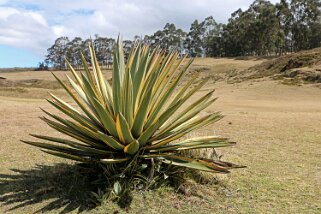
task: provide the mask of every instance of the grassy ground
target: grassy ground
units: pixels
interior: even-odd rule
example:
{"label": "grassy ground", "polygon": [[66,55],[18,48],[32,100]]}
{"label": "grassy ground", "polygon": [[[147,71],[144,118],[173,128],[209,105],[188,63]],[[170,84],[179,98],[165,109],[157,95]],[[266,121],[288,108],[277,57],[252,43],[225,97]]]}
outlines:
{"label": "grassy ground", "polygon": [[[42,113],[38,107],[53,109],[43,100],[49,91],[64,97],[62,90],[56,88],[52,77],[47,72],[1,73],[1,75],[14,83],[10,86],[0,82],[0,164],[0,213],[30,213],[38,211],[57,213],[84,211],[94,213],[252,213],[321,213],[320,199],[321,195],[321,90],[313,85],[294,86],[284,85],[269,79],[250,80],[228,85],[225,81],[216,82],[212,81],[201,93],[205,93],[212,88],[217,88],[215,95],[221,98],[206,111],[222,111],[226,116],[222,121],[190,135],[216,134],[229,137],[239,143],[235,147],[218,150],[225,160],[249,166],[244,169],[234,170],[230,175],[205,175],[206,181],[196,184],[191,184],[184,188],[184,193],[167,188],[146,192],[134,192],[127,208],[110,201],[104,201],[101,206],[95,207],[89,206],[89,188],[69,162],[45,154],[36,149],[18,142],[22,139],[29,139],[28,133],[57,135],[38,118]],[[192,69],[199,70],[206,75],[228,74],[233,69],[244,69],[260,62],[255,60],[212,59],[198,59]],[[45,84],[32,83],[25,85],[27,79],[46,80]]]}

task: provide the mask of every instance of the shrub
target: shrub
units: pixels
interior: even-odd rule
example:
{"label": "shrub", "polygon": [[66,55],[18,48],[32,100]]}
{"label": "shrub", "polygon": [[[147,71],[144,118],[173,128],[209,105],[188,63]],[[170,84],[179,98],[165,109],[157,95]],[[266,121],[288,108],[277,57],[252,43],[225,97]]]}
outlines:
{"label": "shrub", "polygon": [[49,69],[48,65],[45,64],[45,62],[39,62],[38,67],[33,70],[38,71],[48,71]]}

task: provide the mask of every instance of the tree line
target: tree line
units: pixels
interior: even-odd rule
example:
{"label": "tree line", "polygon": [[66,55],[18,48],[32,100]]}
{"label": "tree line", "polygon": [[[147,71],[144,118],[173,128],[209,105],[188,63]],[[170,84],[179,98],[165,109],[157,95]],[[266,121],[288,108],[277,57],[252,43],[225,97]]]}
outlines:
{"label": "tree line", "polygon": [[[274,4],[267,0],[256,0],[245,10],[239,9],[232,13],[226,24],[218,23],[212,16],[208,17],[201,21],[196,20],[192,23],[188,32],[176,27],[174,23],[167,23],[163,29],[157,31],[151,35],[140,36],[136,36],[131,40],[123,40],[125,56],[129,54],[130,49],[134,42],[139,40],[152,46],[152,47],[159,46],[169,51],[176,49],[183,54],[187,54],[193,57],[224,57],[247,56],[263,56],[280,55],[303,50],[315,48],[321,46],[321,0],[282,0],[278,3]],[[110,65],[112,62],[112,54],[115,43],[115,39],[95,35],[94,38],[89,38],[84,40],[80,37],[76,37],[71,40],[67,37],[59,37],[47,51],[45,64],[56,68],[65,69],[65,57],[74,67],[81,66],[81,62],[79,56],[80,51],[89,60],[89,54],[88,43],[93,42],[98,60],[101,65]]]}

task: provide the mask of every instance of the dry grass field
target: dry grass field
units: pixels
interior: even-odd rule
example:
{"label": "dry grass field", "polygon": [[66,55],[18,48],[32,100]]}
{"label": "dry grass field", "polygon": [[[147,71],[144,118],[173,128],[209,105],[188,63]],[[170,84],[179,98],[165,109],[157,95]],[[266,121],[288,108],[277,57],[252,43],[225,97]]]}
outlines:
{"label": "dry grass field", "polygon": [[[30,146],[20,143],[20,139],[30,139],[29,133],[57,135],[37,117],[43,115],[39,107],[55,110],[43,99],[48,97],[48,90],[62,97],[66,96],[49,72],[20,72],[0,73],[6,80],[0,80],[0,209],[0,213],[29,213],[38,212],[63,213],[83,211],[93,213],[321,213],[321,89],[312,84],[299,86],[285,85],[279,81],[268,78],[254,79],[231,84],[226,82],[226,77],[236,71],[243,70],[262,62],[256,59],[243,60],[227,59],[196,59],[190,71],[199,71],[205,76],[214,76],[212,80],[201,93],[214,88],[219,99],[207,111],[222,111],[226,118],[191,135],[215,134],[228,137],[239,143],[235,147],[218,150],[225,160],[245,165],[247,168],[235,170],[227,175],[213,175],[205,174],[202,182],[191,184],[184,189],[184,193],[172,191],[169,187],[147,192],[135,192],[129,208],[122,208],[114,202],[104,201],[100,207],[89,207],[85,183],[74,171],[70,162],[50,156]],[[57,70],[57,74],[62,76],[64,72]]]}

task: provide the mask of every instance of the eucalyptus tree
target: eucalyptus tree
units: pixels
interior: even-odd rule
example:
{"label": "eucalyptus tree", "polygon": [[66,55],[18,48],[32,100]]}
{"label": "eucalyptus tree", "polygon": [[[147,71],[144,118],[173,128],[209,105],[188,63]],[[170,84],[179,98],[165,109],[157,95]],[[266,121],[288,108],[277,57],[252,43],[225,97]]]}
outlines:
{"label": "eucalyptus tree", "polygon": [[115,40],[111,38],[103,37],[96,35],[95,40],[93,41],[96,53],[96,56],[98,61],[100,65],[105,65],[109,64],[112,60],[113,51],[115,44]]}
{"label": "eucalyptus tree", "polygon": [[277,9],[273,4],[268,1],[264,0],[255,0],[247,12],[253,14],[253,22],[251,28],[251,32],[256,33],[252,35],[254,48],[257,55],[269,55],[272,53],[276,53],[279,45],[281,44],[283,38],[281,37],[280,30],[280,23],[277,14]]}
{"label": "eucalyptus tree", "polygon": [[219,23],[217,23],[213,17],[209,16],[201,23],[203,30],[203,42],[202,40],[203,46],[203,52],[205,56],[217,56],[221,55],[222,50],[221,49],[222,47],[218,44],[220,44],[222,40],[221,39],[223,27],[223,24]]}
{"label": "eucalyptus tree", "polygon": [[46,62],[47,62],[52,66],[55,68],[60,69],[66,69],[65,58],[67,51],[67,45],[69,42],[69,41],[68,37],[60,37],[56,39],[53,45],[49,48],[47,50]]}
{"label": "eucalyptus tree", "polygon": [[[294,50],[295,51],[312,48],[320,46],[320,43],[313,41],[316,37],[320,38],[319,30],[316,29],[320,27],[321,8],[321,4],[320,0],[291,0],[290,5],[291,12],[293,16],[292,30]],[[317,41],[320,39],[316,39]]]}
{"label": "eucalyptus tree", "polygon": [[74,39],[70,41],[67,45],[67,57],[66,57],[71,64],[72,65],[75,67],[80,67],[81,65],[81,61],[79,57],[80,56],[80,52],[82,52],[82,46],[81,48],[82,42],[83,42],[81,37],[75,37]]}
{"label": "eucalyptus tree", "polygon": [[279,28],[280,37],[282,37],[282,41],[278,48],[278,52],[281,56],[284,53],[291,52],[293,51],[292,38],[292,34],[291,27],[292,29],[293,16],[288,1],[284,0],[281,0],[280,2],[276,4],[277,14],[278,20],[279,18],[279,22],[280,30]]}
{"label": "eucalyptus tree", "polygon": [[185,42],[185,46],[189,52],[189,53],[192,57],[201,56],[203,52],[203,39],[204,29],[201,23],[198,22],[198,20],[195,20],[191,25],[190,30],[187,35]]}
{"label": "eucalyptus tree", "polygon": [[176,27],[175,25],[171,23],[167,23],[162,30],[160,30],[156,31],[153,35],[149,36],[145,36],[144,40],[153,47],[159,46],[160,47],[166,50],[177,50],[181,51],[183,48],[183,44],[185,40],[186,36],[186,32],[185,32],[181,29]]}

